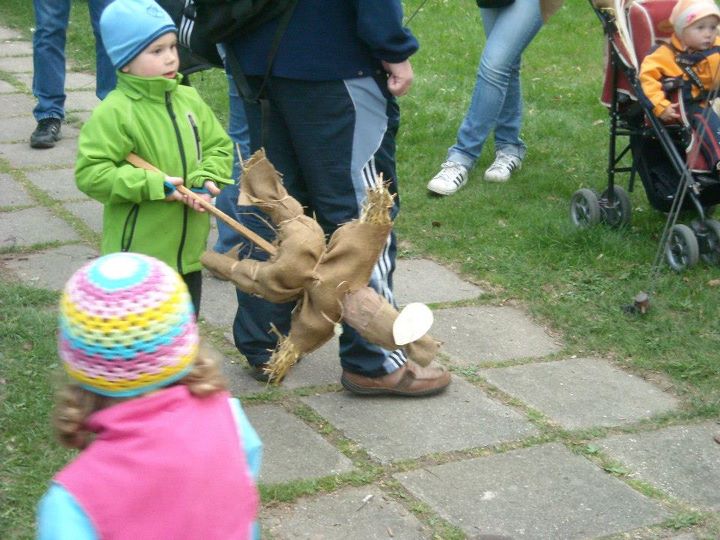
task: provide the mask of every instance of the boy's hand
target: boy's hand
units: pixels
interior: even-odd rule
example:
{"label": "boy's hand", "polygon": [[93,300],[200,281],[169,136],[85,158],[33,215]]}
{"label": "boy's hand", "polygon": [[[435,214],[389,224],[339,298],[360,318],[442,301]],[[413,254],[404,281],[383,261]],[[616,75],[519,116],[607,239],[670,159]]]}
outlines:
{"label": "boy's hand", "polygon": [[[175,189],[168,193],[165,198],[165,201],[170,202],[175,201],[184,202],[184,197]],[[166,176],[165,183],[174,186],[178,186],[183,185],[183,179],[178,177],[172,177]]]}
{"label": "boy's hand", "polygon": [[[195,193],[195,195],[209,203],[211,202],[212,198],[219,194],[220,190],[214,182],[209,180],[204,182],[203,187],[208,193]],[[186,197],[184,201],[189,207],[198,212],[206,212],[205,208],[196,200],[190,197]]]}
{"label": "boy's hand", "polygon": [[221,191],[217,186],[214,181],[213,181],[207,180],[209,181],[205,181],[203,185],[205,189],[209,192],[209,194],[213,197],[217,196]]}
{"label": "boy's hand", "polygon": [[680,115],[678,111],[679,103],[672,103],[660,114],[659,118],[665,122],[670,122],[680,120]]}

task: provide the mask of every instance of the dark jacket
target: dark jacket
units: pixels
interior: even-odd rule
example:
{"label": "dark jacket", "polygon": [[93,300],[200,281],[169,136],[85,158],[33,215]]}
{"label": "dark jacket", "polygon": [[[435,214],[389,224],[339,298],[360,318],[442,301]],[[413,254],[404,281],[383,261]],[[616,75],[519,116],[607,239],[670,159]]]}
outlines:
{"label": "dark jacket", "polygon": [[[273,63],[272,75],[280,77],[302,80],[338,80],[375,75],[381,70],[381,60],[393,63],[402,62],[411,56],[418,48],[418,43],[410,31],[402,26],[402,8],[399,0],[298,0],[294,13],[284,33]],[[277,27],[277,19],[264,25],[252,33],[235,40],[233,44],[245,75],[264,75],[267,67],[267,58]]]}

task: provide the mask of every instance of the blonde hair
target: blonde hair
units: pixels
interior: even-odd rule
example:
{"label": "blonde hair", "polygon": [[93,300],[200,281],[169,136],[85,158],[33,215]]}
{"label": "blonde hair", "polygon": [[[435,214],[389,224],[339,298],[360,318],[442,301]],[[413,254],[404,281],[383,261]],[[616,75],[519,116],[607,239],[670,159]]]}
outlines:
{"label": "blonde hair", "polygon": [[[106,397],[83,388],[75,382],[66,382],[62,388],[57,393],[55,406],[52,417],[52,423],[57,438],[62,445],[71,448],[84,449],[93,441],[95,434],[88,430],[86,423],[87,418],[94,413],[110,406],[139,397],[118,398]],[[202,398],[227,389],[227,382],[220,369],[220,354],[202,343],[199,352],[189,373],[184,377],[172,385],[185,385],[193,396]]]}

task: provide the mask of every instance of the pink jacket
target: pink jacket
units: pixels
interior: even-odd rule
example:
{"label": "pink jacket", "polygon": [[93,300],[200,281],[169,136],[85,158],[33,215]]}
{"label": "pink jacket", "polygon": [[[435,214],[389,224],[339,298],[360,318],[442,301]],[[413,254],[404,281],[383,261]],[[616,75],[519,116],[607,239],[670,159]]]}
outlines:
{"label": "pink jacket", "polygon": [[89,418],[88,425],[98,434],[97,439],[72,462],[56,475],[55,481],[73,495],[92,521],[100,539],[198,538],[223,540],[248,538],[258,509],[258,493],[247,468],[226,392],[198,399],[191,395],[185,386],[174,386],[144,397],[133,399],[100,411]]}

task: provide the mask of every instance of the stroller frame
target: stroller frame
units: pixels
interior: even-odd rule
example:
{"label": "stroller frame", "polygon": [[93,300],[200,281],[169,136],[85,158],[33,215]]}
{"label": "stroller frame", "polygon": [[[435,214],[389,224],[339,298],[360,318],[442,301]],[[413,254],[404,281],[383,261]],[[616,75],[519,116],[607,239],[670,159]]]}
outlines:
{"label": "stroller frame", "polygon": [[[703,185],[694,177],[675,139],[686,130],[683,126],[668,126],[652,113],[652,105],[643,93],[638,76],[638,68],[625,58],[634,54],[612,37],[618,35],[616,16],[625,16],[624,12],[619,15],[613,10],[597,6],[595,1],[588,0],[602,24],[608,45],[608,64],[611,95],[607,105],[610,119],[607,176],[607,187],[599,196],[593,189],[581,188],[571,198],[570,217],[575,226],[583,228],[603,223],[613,228],[625,227],[630,224],[632,208],[628,193],[616,181],[616,175],[629,172],[628,191],[633,192],[636,175],[640,174],[652,207],[669,212],[653,268],[659,266],[663,255],[672,269],[681,271],[697,263],[699,259],[711,264],[720,264],[720,222],[708,218],[707,199],[703,194]],[[656,139],[668,159],[678,182],[671,200],[659,200],[652,198],[646,178],[650,173],[633,151],[633,144],[643,140]],[[695,210],[697,217],[689,226],[677,223],[680,212],[689,206]],[[630,151],[633,159],[631,166],[622,166],[621,162]],[[625,93],[618,88],[621,82],[629,86]],[[628,138],[622,147],[623,137]]]}

